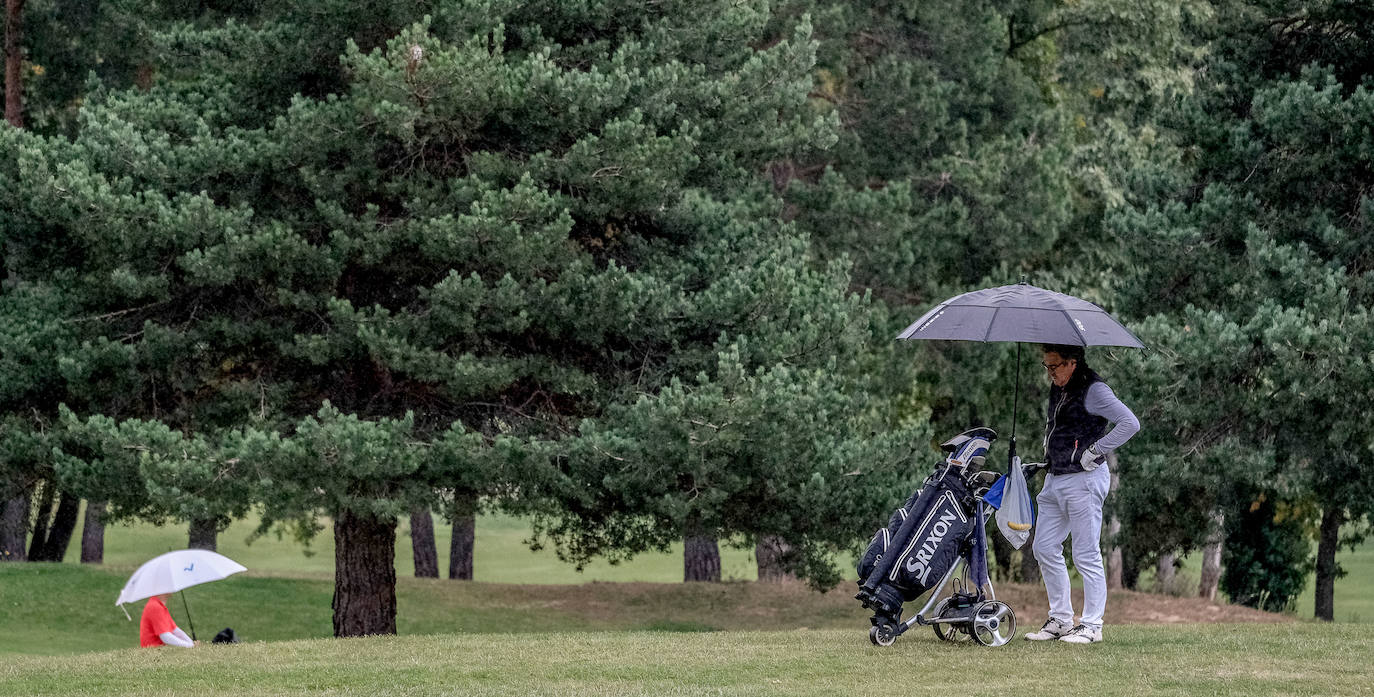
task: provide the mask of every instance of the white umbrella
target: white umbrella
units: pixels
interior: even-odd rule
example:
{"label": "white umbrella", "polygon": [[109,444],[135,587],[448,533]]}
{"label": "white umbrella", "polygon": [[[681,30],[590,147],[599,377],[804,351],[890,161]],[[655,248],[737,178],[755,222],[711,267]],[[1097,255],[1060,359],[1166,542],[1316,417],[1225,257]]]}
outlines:
{"label": "white umbrella", "polygon": [[[188,587],[225,578],[236,573],[245,571],[246,567],[218,553],[201,549],[187,549],[166,553],[147,562],[137,569],[123,588],[116,602],[117,606],[159,595],[178,592]],[[183,603],[186,609],[194,638],[194,626],[183,594]]]}

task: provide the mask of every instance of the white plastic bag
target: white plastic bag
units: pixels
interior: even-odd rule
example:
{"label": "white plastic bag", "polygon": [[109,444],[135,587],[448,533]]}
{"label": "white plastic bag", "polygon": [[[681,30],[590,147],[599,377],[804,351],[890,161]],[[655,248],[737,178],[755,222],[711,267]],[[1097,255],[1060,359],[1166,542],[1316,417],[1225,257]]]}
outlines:
{"label": "white plastic bag", "polygon": [[1005,477],[1000,505],[995,514],[997,526],[1004,537],[1015,549],[1019,549],[1028,541],[1034,521],[1034,509],[1019,457],[1014,457],[1008,473]]}

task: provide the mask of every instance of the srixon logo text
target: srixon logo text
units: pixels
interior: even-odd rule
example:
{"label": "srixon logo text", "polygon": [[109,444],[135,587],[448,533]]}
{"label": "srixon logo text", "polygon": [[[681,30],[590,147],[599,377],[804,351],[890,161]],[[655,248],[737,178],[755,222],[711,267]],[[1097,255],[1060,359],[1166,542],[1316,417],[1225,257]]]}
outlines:
{"label": "srixon logo text", "polygon": [[942,541],[956,517],[954,511],[949,511],[935,522],[922,547],[906,560],[906,570],[910,573],[915,574],[922,585],[926,585],[929,572],[929,564],[931,556]]}

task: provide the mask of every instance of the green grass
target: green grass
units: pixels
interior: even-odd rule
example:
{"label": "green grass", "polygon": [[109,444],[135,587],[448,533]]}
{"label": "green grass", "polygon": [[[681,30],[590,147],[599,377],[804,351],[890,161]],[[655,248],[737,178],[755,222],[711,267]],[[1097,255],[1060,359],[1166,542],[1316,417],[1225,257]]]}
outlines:
{"label": "green grass", "polygon": [[203,647],[193,650],[126,650],[67,657],[20,657],[0,664],[0,695],[177,696],[207,694],[278,695],[367,695],[371,697],[431,694],[492,695],[782,695],[897,694],[910,695],[1040,694],[1044,685],[1055,684],[1054,692],[1109,697],[1120,695],[1368,695],[1374,670],[1365,658],[1374,652],[1374,638],[1357,626],[1296,623],[1284,625],[1112,626],[1104,644],[1087,647],[1017,641],[996,649],[939,643],[927,631],[903,638],[886,650],[871,646],[861,631],[837,631],[675,633],[645,632],[569,634],[411,636]]}
{"label": "green grass", "polygon": [[[1374,539],[1359,545],[1354,551],[1343,548],[1337,552],[1337,561],[1348,574],[1336,580],[1334,591],[1334,621],[1342,623],[1374,623]],[[1178,593],[1189,596],[1196,591],[1199,579],[1199,556],[1184,558],[1184,567],[1178,572],[1175,582]],[[1303,590],[1294,604],[1293,614],[1300,618],[1313,618],[1315,609],[1315,573],[1308,577]],[[1155,570],[1151,568],[1142,573],[1140,584],[1141,590],[1150,590],[1155,588]]]}
{"label": "green grass", "polygon": [[[475,550],[475,580],[480,582],[527,584],[576,584],[594,581],[672,583],[682,581],[682,544],[675,544],[668,552],[643,554],[617,566],[598,560],[579,573],[572,565],[559,561],[552,550],[530,551],[523,541],[530,535],[527,520],[497,513],[478,517]],[[255,518],[237,522],[219,536],[219,551],[248,567],[254,576],[278,576],[325,579],[333,577],[333,531],[326,529],[308,546],[270,534],[249,544],[246,540],[257,524]],[[158,553],[186,547],[185,525],[160,527],[138,523],[113,525],[107,529],[104,567],[127,573]],[[1374,623],[1374,540],[1353,551],[1341,550],[1336,559],[1350,573],[1335,583],[1336,622]],[[723,579],[748,582],[757,576],[752,550],[721,545]],[[407,519],[398,526],[396,568],[399,577],[412,577],[414,571]],[[436,518],[435,532],[441,574],[446,574],[451,528]],[[1190,596],[1198,582],[1198,560],[1190,557],[1178,574],[1177,582]],[[1294,609],[1297,617],[1309,618],[1313,615],[1314,578],[1310,578]],[[74,540],[67,553],[66,562],[75,563],[79,560],[79,540]],[[1141,577],[1141,589],[1153,588],[1153,569],[1147,569]],[[846,569],[852,562],[846,558],[839,562]]]}
{"label": "green grass", "polygon": [[[246,545],[252,522],[239,523],[220,536],[220,550],[250,567],[250,572],[187,590],[201,638],[232,625],[247,643],[230,647],[205,646],[193,651],[121,649],[136,644],[137,627],[112,605],[130,570],[150,556],[185,545],[184,527],[114,526],[108,532],[105,567],[72,564],[0,564],[0,695],[359,694],[375,696],[421,694],[675,694],[808,695],[900,690],[904,694],[1020,693],[1049,678],[1069,692],[1102,695],[1370,695],[1372,640],[1358,624],[1108,626],[1106,644],[1089,647],[1047,646],[1021,641],[996,649],[939,644],[928,630],[915,631],[887,650],[871,647],[865,636],[866,613],[842,590],[819,596],[803,588],[742,583],[681,584],[681,548],[615,566],[599,563],[581,575],[547,551],[529,552],[521,542],[529,533],[524,521],[503,515],[478,518],[477,584],[413,578],[408,534],[403,525],[398,538],[398,637],[332,640],[332,541],[328,530],[314,543],[314,556],[306,556],[295,542],[268,537]],[[1339,557],[1351,574],[1337,583],[1337,620],[1374,622],[1374,543]],[[723,548],[727,577],[753,578],[749,551]],[[438,525],[441,570],[447,565],[448,528]],[[180,625],[188,627],[179,598],[169,605]],[[1310,588],[1298,616],[1310,616]],[[142,604],[129,607],[136,622]]]}
{"label": "green grass", "polygon": [[[433,579],[399,578],[397,592],[399,634],[408,635],[463,633],[528,633],[645,630],[684,632],[747,629],[781,630],[802,627],[865,627],[866,615],[845,591],[817,594],[802,586],[747,583],[697,584],[604,583],[536,585],[462,583]],[[100,651],[136,645],[141,602],[128,605],[131,621],[113,604],[126,579],[126,572],[74,564],[0,564],[0,654],[57,654]],[[185,591],[198,637],[204,640],[229,625],[246,641],[277,641],[332,637],[332,583],[329,579],[268,577],[239,574],[218,582],[200,585]],[[191,632],[181,597],[174,596],[167,605],[180,627]]]}
{"label": "green grass", "polygon": [[[523,541],[531,535],[527,520],[494,513],[478,517],[474,553],[474,580],[495,583],[573,584],[594,581],[679,583],[683,578],[682,545],[677,543],[667,552],[637,555],[631,562],[615,565],[602,561],[593,562],[580,573],[571,565],[559,560],[552,550],[530,551]],[[256,575],[329,578],[333,576],[334,556],[332,529],[327,527],[306,547],[289,538],[270,534],[248,544],[247,540],[257,525],[256,517],[234,523],[218,537],[218,551],[250,568]],[[186,525],[157,527],[145,523],[113,524],[106,529],[104,566],[130,571],[149,559],[167,551],[187,547]],[[736,549],[723,544],[721,548],[723,580],[754,580],[757,574],[752,549]],[[408,519],[403,519],[398,526],[396,565],[398,576],[413,576],[414,570]],[[451,528],[436,517],[435,534],[441,575],[447,574]],[[68,548],[65,561],[75,563],[80,559],[79,535]]]}

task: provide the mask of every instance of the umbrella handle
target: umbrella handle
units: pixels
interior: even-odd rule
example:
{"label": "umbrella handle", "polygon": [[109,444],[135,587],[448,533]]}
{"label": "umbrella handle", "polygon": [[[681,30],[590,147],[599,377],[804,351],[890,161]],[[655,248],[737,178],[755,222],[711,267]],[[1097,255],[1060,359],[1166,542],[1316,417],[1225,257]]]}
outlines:
{"label": "umbrella handle", "polygon": [[188,622],[191,629],[191,635],[193,642],[196,641],[196,635],[194,627],[194,623],[189,610],[189,606],[186,601],[183,589],[180,593],[187,616]]}

